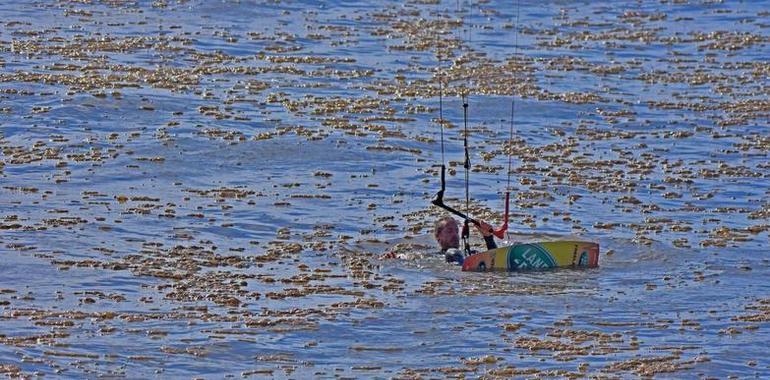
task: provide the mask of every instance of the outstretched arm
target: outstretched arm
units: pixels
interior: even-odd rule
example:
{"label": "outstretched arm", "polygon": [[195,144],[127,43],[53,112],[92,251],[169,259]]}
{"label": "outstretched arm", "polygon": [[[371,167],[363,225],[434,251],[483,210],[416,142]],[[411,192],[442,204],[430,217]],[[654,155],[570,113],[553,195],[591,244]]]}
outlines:
{"label": "outstretched arm", "polygon": [[494,231],[493,227],[487,223],[482,221],[478,221],[477,228],[484,238],[487,248],[487,250],[491,250],[497,248],[496,244],[494,240],[494,234],[493,236]]}

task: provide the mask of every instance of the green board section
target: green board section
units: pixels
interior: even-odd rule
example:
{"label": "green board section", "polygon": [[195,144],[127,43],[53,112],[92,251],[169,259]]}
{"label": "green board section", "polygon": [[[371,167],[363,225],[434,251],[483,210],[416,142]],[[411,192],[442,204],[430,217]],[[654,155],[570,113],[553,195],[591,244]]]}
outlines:
{"label": "green board section", "polygon": [[524,244],[512,246],[508,254],[508,267],[512,269],[538,269],[553,268],[558,266],[554,258],[538,244]]}

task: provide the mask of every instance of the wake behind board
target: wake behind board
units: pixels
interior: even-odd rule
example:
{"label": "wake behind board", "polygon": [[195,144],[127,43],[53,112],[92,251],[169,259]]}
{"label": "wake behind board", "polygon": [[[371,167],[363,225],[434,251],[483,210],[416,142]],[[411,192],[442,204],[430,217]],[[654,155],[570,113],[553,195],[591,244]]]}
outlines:
{"label": "wake behind board", "polygon": [[563,267],[582,267],[591,268],[598,267],[599,245],[593,242],[573,241],[554,241],[546,242],[520,244],[498,248],[466,257],[462,267],[462,271],[488,271],[492,270],[501,271],[536,270]]}

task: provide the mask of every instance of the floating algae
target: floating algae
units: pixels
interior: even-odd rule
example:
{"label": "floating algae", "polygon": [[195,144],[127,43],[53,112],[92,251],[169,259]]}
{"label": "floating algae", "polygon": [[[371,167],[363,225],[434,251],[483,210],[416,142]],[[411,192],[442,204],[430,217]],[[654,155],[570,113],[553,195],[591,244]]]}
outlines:
{"label": "floating algae", "polygon": [[[245,5],[202,2],[59,2],[40,5],[22,1],[3,13],[0,47],[0,252],[6,265],[0,265],[0,373],[9,376],[214,376],[361,377],[483,377],[766,376],[767,266],[769,140],[764,130],[768,120],[768,12],[758,4],[699,3],[520,4],[493,1],[470,5],[437,1],[296,8],[289,4]],[[535,274],[463,274],[433,255],[430,231],[440,212],[428,203],[438,179],[439,122],[446,128],[447,204],[460,207],[462,94],[469,94],[472,196],[468,210],[474,217],[498,223],[500,181],[512,156],[513,240],[575,233],[600,240],[607,253],[599,269]],[[511,98],[516,102],[515,135],[509,139],[499,125],[508,123]],[[379,259],[387,249],[415,259],[408,262]],[[437,118],[439,92],[444,96],[443,121]],[[725,350],[727,340],[742,351]]]}

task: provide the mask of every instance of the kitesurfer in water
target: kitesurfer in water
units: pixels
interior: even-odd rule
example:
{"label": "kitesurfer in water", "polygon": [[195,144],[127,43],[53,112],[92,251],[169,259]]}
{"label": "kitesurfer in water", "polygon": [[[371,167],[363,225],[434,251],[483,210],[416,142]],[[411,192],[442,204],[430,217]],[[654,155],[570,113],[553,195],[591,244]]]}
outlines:
{"label": "kitesurfer in water", "polygon": [[[444,216],[435,223],[434,230],[434,236],[447,262],[455,262],[462,264],[464,256],[460,248],[460,233],[458,224],[455,219],[449,216]],[[476,225],[477,229],[482,235],[486,244],[487,250],[495,249],[497,246],[494,240],[493,231],[493,227],[486,222],[480,221]]]}
{"label": "kitesurfer in water", "polygon": [[[434,237],[439,246],[441,255],[443,254],[447,262],[455,262],[462,265],[464,258],[463,252],[460,248],[460,227],[456,220],[450,216],[445,216],[437,220],[434,226]],[[485,241],[487,250],[495,249],[497,246],[494,240],[493,231],[493,227],[482,221],[476,224],[477,229],[482,235]],[[391,251],[382,256],[383,259],[395,258],[399,256],[395,251]]]}

